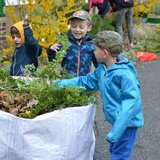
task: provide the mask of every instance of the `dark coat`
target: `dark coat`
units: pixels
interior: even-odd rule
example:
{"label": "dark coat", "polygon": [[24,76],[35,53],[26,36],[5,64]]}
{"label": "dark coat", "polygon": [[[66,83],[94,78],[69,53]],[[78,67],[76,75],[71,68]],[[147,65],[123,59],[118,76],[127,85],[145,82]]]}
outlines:
{"label": "dark coat", "polygon": [[124,0],[109,0],[110,4],[111,4],[112,8],[113,11],[117,11],[125,8],[129,8],[134,6],[134,1],[132,0],[127,1],[129,2],[124,2]]}
{"label": "dark coat", "polygon": [[37,40],[34,39],[33,34],[33,33],[30,27],[28,26],[29,27],[24,27],[24,33],[25,43],[20,48],[16,48],[14,52],[14,54],[12,58],[12,63],[10,67],[10,75],[13,76],[23,76],[25,67],[26,65],[33,64],[35,67],[36,69],[38,66],[38,57],[41,53],[42,51],[42,47],[38,44]]}

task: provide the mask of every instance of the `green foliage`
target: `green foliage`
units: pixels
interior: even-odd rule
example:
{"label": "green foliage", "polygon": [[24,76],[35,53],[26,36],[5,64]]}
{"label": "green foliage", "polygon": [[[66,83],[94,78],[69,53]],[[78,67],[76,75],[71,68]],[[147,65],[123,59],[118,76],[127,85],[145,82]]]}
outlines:
{"label": "green foliage", "polygon": [[[42,66],[44,67],[40,69],[35,72],[34,75],[37,77],[49,80],[57,79],[68,78],[66,73],[65,69],[60,66],[61,62],[62,62],[63,58],[64,57],[69,46],[69,43],[67,34],[64,33],[64,34],[59,35],[58,38],[59,43],[62,45],[62,49],[56,53],[56,59],[55,59],[46,66]],[[65,76],[66,74],[66,77]]]}
{"label": "green foliage", "polygon": [[95,98],[94,92],[90,92],[84,91],[82,93],[82,89],[78,87],[68,87],[60,89],[55,84],[49,85],[48,81],[52,80],[61,79],[71,78],[72,76],[65,71],[65,69],[61,68],[60,64],[62,60],[66,53],[67,47],[68,49],[69,43],[68,38],[66,34],[61,34],[58,39],[62,46],[62,48],[56,55],[56,59],[49,63],[49,64],[34,72],[35,69],[33,65],[27,65],[25,68],[24,77],[20,77],[17,79],[12,78],[6,70],[0,68],[0,109],[13,114],[17,116],[28,118],[33,118],[39,115],[59,109],[76,106],[82,106],[86,105],[90,103],[95,103],[96,98]]}
{"label": "green foliage", "polygon": [[93,15],[92,18],[92,24],[93,26],[91,32],[89,34],[94,37],[98,32],[106,30],[115,30],[115,17],[114,15],[110,15],[103,18],[101,18],[101,17],[97,15]]}
{"label": "green foliage", "polygon": [[7,72],[2,68],[0,68],[0,80],[4,80],[8,78],[9,80],[10,77],[9,72]]}
{"label": "green foliage", "polygon": [[125,57],[134,62],[138,61],[137,56],[136,58],[135,50],[130,50],[128,51],[122,51],[124,52],[120,54],[120,55]]}
{"label": "green foliage", "polygon": [[[38,115],[53,111],[53,110],[65,108],[69,107],[82,106],[87,105],[92,102],[92,103],[96,103],[92,101],[91,101],[89,97],[94,93],[90,92],[81,92],[81,90],[79,88],[75,87],[68,87],[60,89],[53,89],[58,87],[54,86],[49,86],[43,83],[44,82],[40,83],[39,84],[37,87],[36,86],[34,83],[38,84],[34,81],[31,85],[30,83],[30,89],[29,93],[30,93],[32,98],[38,100],[38,104],[36,105],[32,108],[30,110],[29,118],[33,118],[37,116]],[[28,114],[24,113],[20,116],[28,118]],[[40,90],[36,88],[40,88],[41,88]]]}
{"label": "green foliage", "polygon": [[138,41],[137,42],[135,45],[135,49],[139,51],[145,51],[152,52],[158,54],[156,53],[160,53],[160,30],[156,29],[152,29],[151,27],[150,31],[148,31],[145,33],[145,37],[142,39]]}
{"label": "green foliage", "polygon": [[48,85],[46,81],[46,79],[39,77],[40,78],[20,77],[17,79],[15,79],[9,76],[8,73],[1,69],[0,70],[0,109],[13,114],[17,116],[28,118],[33,118],[39,115],[56,110],[56,109],[60,109],[68,107],[81,106],[87,105],[90,103],[96,103],[96,100],[94,92],[82,92],[81,88],[77,87],[67,87],[60,89],[59,90],[57,85],[56,84]]}
{"label": "green foliage", "polygon": [[78,106],[82,106],[86,105],[90,103],[95,103],[94,92],[81,92],[81,88],[75,87],[68,87],[60,89],[55,85],[48,85],[47,81],[59,79],[69,78],[73,77],[64,70],[66,69],[61,68],[60,64],[62,60],[66,53],[66,49],[67,49],[69,44],[68,39],[66,35],[61,35],[59,39],[60,42],[63,47],[56,55],[56,59],[51,62],[47,65],[33,73],[34,67],[33,65],[29,65],[25,67],[25,77],[19,77],[18,79],[14,79],[10,76],[8,72],[0,68],[0,109],[13,114],[17,116],[28,118],[33,118],[39,115],[59,109],[69,107]]}

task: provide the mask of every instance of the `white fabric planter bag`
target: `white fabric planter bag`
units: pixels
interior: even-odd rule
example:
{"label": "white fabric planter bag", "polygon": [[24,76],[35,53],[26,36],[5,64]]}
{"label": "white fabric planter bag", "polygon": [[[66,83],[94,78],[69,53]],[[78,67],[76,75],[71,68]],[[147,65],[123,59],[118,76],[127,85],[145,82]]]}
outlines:
{"label": "white fabric planter bag", "polygon": [[0,160],[93,160],[93,156],[95,147],[95,136],[93,130],[93,124],[95,115],[96,105],[87,105],[89,106],[66,108],[67,109],[58,110],[38,116],[34,119],[30,119],[20,118],[5,112],[0,111]]}

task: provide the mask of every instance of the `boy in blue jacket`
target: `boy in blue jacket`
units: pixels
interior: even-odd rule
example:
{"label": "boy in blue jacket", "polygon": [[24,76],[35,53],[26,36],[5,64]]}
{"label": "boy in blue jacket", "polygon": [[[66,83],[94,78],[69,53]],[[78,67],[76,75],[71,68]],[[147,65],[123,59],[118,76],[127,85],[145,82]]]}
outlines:
{"label": "boy in blue jacket", "polygon": [[[79,10],[74,13],[73,14],[69,21],[71,23],[70,25],[71,33],[69,37],[70,46],[67,51],[67,53],[63,60],[62,61],[61,66],[65,68],[66,69],[68,73],[72,74],[74,76],[83,76],[90,72],[91,70],[91,65],[93,61],[94,66],[97,67],[98,65],[94,55],[94,50],[93,39],[86,33],[90,31],[91,31],[92,27],[91,22],[91,18],[88,12],[83,10]],[[48,59],[50,63],[56,56],[56,52],[59,51],[62,46],[58,43],[56,43],[52,45],[47,49]]]}
{"label": "boy in blue jacket", "polygon": [[111,160],[130,160],[131,154],[135,141],[138,128],[143,126],[144,122],[143,118],[142,109],[140,86],[138,79],[137,73],[135,68],[131,61],[119,55],[123,49],[123,40],[121,36],[117,32],[111,31],[102,31],[97,34],[94,41],[95,45],[95,49],[94,53],[96,58],[99,63],[98,68],[84,76],[78,77],[71,79],[61,80],[57,80],[56,83],[58,83],[59,87],[72,86],[82,86],[86,88],[86,90],[100,90],[102,100],[103,110],[106,119],[112,126],[112,127],[106,136],[106,140],[110,143],[110,152]]}
{"label": "boy in blue jacket", "polygon": [[27,14],[24,20],[25,21],[21,21],[15,24],[11,27],[11,36],[13,40],[15,45],[15,49],[14,54],[12,58],[12,63],[10,67],[10,75],[13,76],[23,76],[24,74],[25,66],[31,64],[33,64],[37,69],[38,65],[38,57],[41,53],[42,51],[42,47],[38,44],[37,40],[34,39],[33,34],[31,27],[28,22],[28,16]]}

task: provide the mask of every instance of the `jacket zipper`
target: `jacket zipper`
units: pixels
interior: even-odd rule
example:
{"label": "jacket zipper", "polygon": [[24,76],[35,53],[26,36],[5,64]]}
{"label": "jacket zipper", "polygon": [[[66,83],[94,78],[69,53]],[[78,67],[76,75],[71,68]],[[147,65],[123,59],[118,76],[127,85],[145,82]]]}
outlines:
{"label": "jacket zipper", "polygon": [[13,75],[15,75],[15,69],[16,63],[16,59],[17,49],[15,52],[15,57],[13,65]]}
{"label": "jacket zipper", "polygon": [[77,76],[79,76],[80,68],[80,62],[81,64],[80,56],[81,52],[80,54],[80,47],[82,40],[78,41],[79,50],[78,51],[78,61],[77,72]]}

